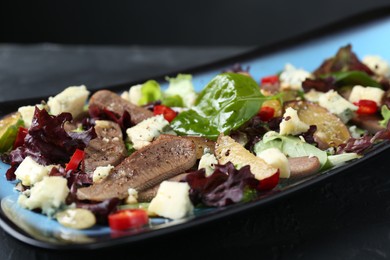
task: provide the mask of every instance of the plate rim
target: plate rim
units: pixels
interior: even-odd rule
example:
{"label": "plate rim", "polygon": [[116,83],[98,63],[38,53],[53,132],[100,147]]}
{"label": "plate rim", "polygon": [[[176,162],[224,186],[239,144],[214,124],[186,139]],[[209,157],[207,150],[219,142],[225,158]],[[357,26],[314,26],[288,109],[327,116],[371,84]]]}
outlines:
{"label": "plate rim", "polygon": [[[213,213],[203,216],[197,217],[185,222],[131,236],[126,236],[109,240],[102,241],[83,244],[60,244],[52,243],[36,239],[21,229],[8,218],[0,207],[0,227],[8,234],[12,237],[28,245],[44,249],[59,250],[90,250],[107,248],[120,245],[140,242],[147,239],[160,237],[164,235],[174,233],[189,228],[208,223],[253,209],[283,198],[291,194],[302,191],[315,184],[319,184],[331,177],[352,170],[360,164],[370,160],[380,153],[390,150],[390,142],[383,142],[375,149],[366,154],[363,158],[338,167],[303,182],[286,190],[271,195],[253,202],[241,204],[233,205]],[[343,31],[354,27],[358,27],[371,22],[390,16],[390,5],[383,7],[377,8],[350,16],[316,29],[279,42],[250,50],[244,53],[240,54],[180,71],[176,71],[153,77],[158,81],[163,80],[166,76],[175,75],[179,73],[186,73],[191,74],[203,72],[253,58],[258,58],[266,54],[269,55],[304,43],[310,40],[316,39]],[[40,100],[49,98],[46,96],[37,97],[0,102],[0,116],[4,116],[13,111],[22,104],[30,104],[40,102]],[[113,91],[119,91],[128,88],[129,84],[134,85],[140,82],[143,82],[150,78],[135,81],[100,87],[91,91],[92,94],[100,89],[109,89]]]}

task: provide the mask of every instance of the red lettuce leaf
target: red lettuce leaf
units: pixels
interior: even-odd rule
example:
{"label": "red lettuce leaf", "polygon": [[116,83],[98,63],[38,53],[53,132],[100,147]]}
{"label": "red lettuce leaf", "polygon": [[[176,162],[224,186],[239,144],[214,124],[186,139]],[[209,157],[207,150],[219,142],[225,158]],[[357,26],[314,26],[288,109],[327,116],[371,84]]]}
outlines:
{"label": "red lettuce leaf", "polygon": [[57,164],[63,164],[69,161],[70,158],[76,149],[84,149],[91,139],[96,138],[94,127],[82,132],[66,132],[64,128],[64,123],[72,121],[72,117],[70,113],[62,113],[57,116],[49,115],[45,109],[40,110],[36,106],[32,123],[24,140],[24,144],[16,149],[10,152],[9,159],[11,167],[6,174],[8,180],[11,180],[15,178],[13,173],[18,165],[28,156],[32,157],[32,159],[42,165]]}
{"label": "red lettuce leaf", "polygon": [[244,189],[249,187],[255,189],[258,185],[259,181],[255,179],[253,174],[251,173],[249,165],[243,167],[239,170],[236,170],[234,166],[230,161],[224,165],[215,165],[214,173],[208,177],[206,177],[204,169],[202,169],[188,173],[186,180],[191,188],[190,191],[190,199],[194,205],[202,204],[206,206],[219,207],[236,203],[242,201],[244,194]]}
{"label": "red lettuce leaf", "polygon": [[124,135],[125,136],[127,128],[129,128],[133,126],[131,122],[131,117],[129,113],[130,112],[124,111],[122,116],[118,117],[115,113],[105,108],[102,109],[96,106],[93,106],[89,108],[89,112],[90,116],[96,120],[107,120],[115,122],[119,125]]}
{"label": "red lettuce leaf", "polygon": [[320,77],[321,75],[328,74],[333,72],[346,71],[362,71],[370,75],[374,75],[374,73],[371,69],[361,62],[357,56],[352,50],[351,44],[349,44],[340,48],[334,57],[328,59],[323,62],[320,67],[316,69],[313,73],[316,77]]}

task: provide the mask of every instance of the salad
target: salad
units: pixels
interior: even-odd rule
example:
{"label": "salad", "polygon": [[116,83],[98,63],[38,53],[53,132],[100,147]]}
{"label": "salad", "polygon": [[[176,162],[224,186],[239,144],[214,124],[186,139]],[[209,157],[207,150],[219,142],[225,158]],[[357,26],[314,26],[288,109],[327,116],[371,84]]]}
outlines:
{"label": "salad", "polygon": [[285,185],[312,177],[352,160],[358,160],[380,143],[390,139],[390,64],[378,56],[367,56],[361,59],[353,52],[351,44],[340,48],[333,57],[328,58],[315,70],[310,72],[289,64],[280,70],[259,80],[253,78],[249,70],[237,65],[218,74],[198,93],[194,91],[191,74],[180,74],[173,78],[166,78],[170,85],[164,90],[157,81],[150,80],[130,88],[122,93],[100,90],[92,93],[84,86],[72,86],[40,103],[21,107],[14,113],[0,120],[0,150],[2,161],[10,165],[6,175],[7,180],[14,182],[19,193],[18,202],[19,206],[54,219],[64,226],[76,229],[87,229],[99,225],[109,226],[113,230],[124,230],[148,226],[153,218],[180,219],[190,216],[199,208],[214,208],[252,201]]}

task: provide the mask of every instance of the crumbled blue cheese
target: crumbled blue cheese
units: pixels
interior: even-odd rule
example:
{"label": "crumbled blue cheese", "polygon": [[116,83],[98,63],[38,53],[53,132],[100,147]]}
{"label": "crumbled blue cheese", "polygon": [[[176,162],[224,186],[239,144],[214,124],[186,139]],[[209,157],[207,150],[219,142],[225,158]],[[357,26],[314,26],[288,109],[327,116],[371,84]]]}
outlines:
{"label": "crumbled blue cheese", "polygon": [[319,105],[325,108],[330,112],[334,114],[339,117],[342,121],[343,123],[347,123],[353,116],[353,111],[355,111],[359,108],[350,102],[345,99],[341,96],[335,91],[333,90],[329,90],[328,92],[320,96],[318,101]]}
{"label": "crumbled blue cheese", "polygon": [[275,148],[269,148],[265,150],[264,150],[257,154],[256,155],[256,156],[261,158],[268,164],[274,167],[279,169],[280,173],[280,178],[289,178],[290,176],[290,171],[289,162],[285,154],[280,151],[279,149]]}
{"label": "crumbled blue cheese", "polygon": [[30,186],[42,180],[44,177],[48,175],[49,171],[49,169],[45,166],[41,165],[33,160],[30,156],[27,156],[18,167],[16,171],[15,172],[16,178],[21,181],[23,185],[28,186]]}
{"label": "crumbled blue cheese", "polygon": [[362,62],[366,65],[379,76],[390,77],[390,64],[385,60],[381,57],[376,55],[366,55],[362,60]]}
{"label": "crumbled blue cheese", "polygon": [[349,100],[351,103],[358,102],[363,99],[367,100],[371,100],[375,102],[380,107],[382,103],[382,99],[385,93],[385,91],[379,88],[371,87],[364,87],[359,85],[355,85],[352,89],[350,96],[349,95]]}
{"label": "crumbled blue cheese", "polygon": [[187,216],[191,214],[194,208],[190,200],[189,195],[190,186],[185,182],[181,182],[163,181],[160,185],[157,193],[150,203],[148,210],[151,214],[155,214],[162,217],[173,219],[180,219]]}
{"label": "crumbled blue cheese", "polygon": [[98,183],[100,182],[108,176],[110,172],[114,167],[115,166],[108,165],[106,166],[99,166],[94,170],[93,175],[93,183]]}
{"label": "crumbled blue cheese", "polygon": [[304,94],[305,101],[306,100],[312,102],[313,102],[317,103],[319,100],[320,96],[321,96],[325,93],[317,91],[313,89],[309,89],[311,90]]}
{"label": "crumbled blue cheese", "polygon": [[129,194],[127,198],[126,199],[126,204],[133,204],[138,203],[138,194],[137,190],[133,188],[129,188],[128,190],[128,194]]}
{"label": "crumbled blue cheese", "polygon": [[280,74],[279,78],[280,82],[280,86],[282,90],[302,90],[302,83],[305,79],[313,77],[311,73],[303,69],[299,69],[290,64],[286,64],[284,69],[282,73]]}
{"label": "crumbled blue cheese", "polygon": [[23,193],[19,196],[18,201],[19,205],[30,210],[36,209],[40,208],[45,215],[51,216],[64,204],[69,192],[69,189],[67,185],[67,181],[65,178],[58,176],[45,176],[41,181],[36,183],[27,193]]}
{"label": "crumbled blue cheese", "polygon": [[210,153],[204,153],[200,159],[198,169],[204,168],[205,170],[205,174],[207,177],[211,175],[214,171],[214,165],[218,164],[218,162],[214,154]]}
{"label": "crumbled blue cheese", "polygon": [[279,124],[280,130],[280,135],[297,135],[305,132],[309,130],[310,126],[300,120],[296,110],[290,107],[288,108],[287,108],[283,116],[282,122]]}
{"label": "crumbled blue cheese", "polygon": [[73,118],[77,117],[79,115],[83,112],[83,109],[90,92],[86,88],[83,84],[80,86],[72,86],[67,88],[60,93],[53,97],[49,97],[47,104],[48,104],[50,113],[54,115],[57,115],[64,112],[68,112],[72,114]]}
{"label": "crumbled blue cheese", "polygon": [[[169,127],[169,122],[164,119],[163,115],[158,115],[144,120],[138,124],[132,127],[127,129],[126,132],[130,140],[133,144],[134,149],[138,150],[148,145],[156,138],[160,135],[166,132],[166,128]],[[170,134],[174,134],[171,130]]]}

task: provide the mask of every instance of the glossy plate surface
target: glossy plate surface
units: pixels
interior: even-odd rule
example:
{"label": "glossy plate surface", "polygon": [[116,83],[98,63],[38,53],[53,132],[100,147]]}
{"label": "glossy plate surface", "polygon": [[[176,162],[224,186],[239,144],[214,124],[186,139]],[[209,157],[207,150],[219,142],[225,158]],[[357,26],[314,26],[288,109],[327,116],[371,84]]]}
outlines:
{"label": "glossy plate surface", "polygon": [[[26,243],[39,247],[57,249],[75,248],[90,249],[108,247],[116,245],[135,242],[185,229],[220,218],[239,213],[250,208],[257,207],[281,198],[336,174],[341,174],[345,171],[358,167],[362,163],[375,157],[376,154],[388,151],[390,147],[389,143],[384,143],[361,159],[328,171],[305,180],[278,188],[256,201],[244,204],[239,204],[219,209],[197,210],[194,215],[183,220],[171,221],[161,218],[153,219],[151,226],[143,229],[125,232],[112,232],[108,227],[98,226],[88,230],[80,231],[63,227],[53,220],[43,215],[32,212],[19,207],[17,203],[18,193],[14,188],[16,182],[8,182],[5,178],[5,172],[8,166],[0,162],[0,198],[1,202],[0,217],[0,224],[9,234]],[[201,90],[214,76],[240,62],[243,68],[247,68],[257,81],[264,76],[271,75],[283,69],[285,64],[290,63],[296,67],[311,71],[320,65],[324,59],[334,55],[339,48],[351,43],[353,51],[362,59],[365,55],[379,55],[390,62],[390,12],[381,11],[375,19],[370,19],[341,30],[333,26],[334,31],[326,33],[320,36],[312,37],[306,34],[305,41],[299,40],[282,45],[281,48],[265,48],[251,53],[185,72],[193,74],[193,82],[197,91]],[[22,100],[12,104],[6,103],[0,104],[2,116],[9,112],[9,108],[35,104],[31,100]],[[107,87],[119,92],[128,89],[129,85]],[[167,83],[163,77],[158,77],[162,87],[166,87]],[[359,22],[356,16],[355,21]]]}

